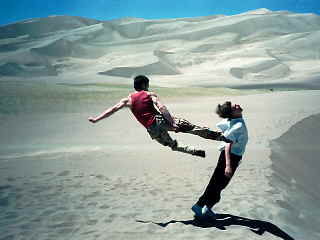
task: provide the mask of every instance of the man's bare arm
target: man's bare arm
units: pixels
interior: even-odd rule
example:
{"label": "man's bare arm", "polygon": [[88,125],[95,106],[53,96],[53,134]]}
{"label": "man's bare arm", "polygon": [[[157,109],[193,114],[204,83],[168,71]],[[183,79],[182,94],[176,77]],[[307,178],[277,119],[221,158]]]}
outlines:
{"label": "man's bare arm", "polygon": [[232,177],[233,173],[233,169],[231,167],[231,159],[230,154],[232,143],[227,143],[225,147],[225,157],[226,163],[225,172],[225,176],[226,176],[230,178]]}
{"label": "man's bare arm", "polygon": [[106,110],[99,115],[100,116],[94,117],[89,117],[88,120],[93,123],[95,123],[101,120],[102,119],[106,118],[110,116],[114,113],[123,108],[124,107],[129,107],[129,98],[123,98],[125,99],[121,99],[118,103],[111,107]]}
{"label": "man's bare arm", "polygon": [[159,110],[165,119],[169,122],[170,122],[174,129],[178,127],[175,122],[174,119],[165,105],[161,103],[159,98],[156,93],[151,92],[150,95],[154,104]]}

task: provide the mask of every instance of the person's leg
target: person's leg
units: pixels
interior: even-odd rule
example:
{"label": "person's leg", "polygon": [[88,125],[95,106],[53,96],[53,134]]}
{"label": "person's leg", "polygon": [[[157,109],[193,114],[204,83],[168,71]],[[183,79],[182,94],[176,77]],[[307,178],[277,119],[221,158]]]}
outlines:
{"label": "person's leg", "polygon": [[168,132],[170,128],[169,124],[160,116],[157,116],[156,121],[148,130],[149,133],[152,139],[156,140],[156,141],[165,146],[169,146],[173,151],[177,151],[181,152],[198,156],[205,157],[205,151],[191,146],[184,146],[178,143],[176,140],[172,139]]}
{"label": "person's leg", "polygon": [[208,184],[204,192],[196,204],[202,207],[209,204],[212,205],[212,202],[219,202],[219,201],[221,197],[220,196],[219,187],[222,176],[223,178],[225,168],[224,159],[224,151],[222,151],[219,158],[218,163]]}
{"label": "person's leg", "polygon": [[[220,201],[221,197],[221,194],[222,190],[226,188],[230,181],[232,177],[230,178],[226,176],[225,175],[225,153],[226,152],[222,151],[219,158],[217,166],[214,172],[204,193],[199,199],[197,203],[200,207],[205,205],[209,208],[211,208]],[[238,166],[241,159],[241,158],[242,157],[231,154],[231,167],[233,171],[233,175],[234,174]]]}
{"label": "person's leg", "polygon": [[161,144],[165,146],[169,146],[173,151],[176,151],[189,154],[198,156],[203,157],[205,157],[205,151],[200,149],[198,149],[192,146],[183,145],[179,144],[178,143],[177,141],[172,139],[170,135],[169,135],[167,131],[163,131],[158,137],[154,138],[157,141]]}
{"label": "person's leg", "polygon": [[187,120],[182,118],[174,118],[175,121],[178,127],[179,128],[175,131],[185,133],[196,135],[206,139],[210,139],[220,141],[226,141],[225,137],[223,136],[221,132],[214,131],[210,129],[207,127],[198,126],[191,123]]}

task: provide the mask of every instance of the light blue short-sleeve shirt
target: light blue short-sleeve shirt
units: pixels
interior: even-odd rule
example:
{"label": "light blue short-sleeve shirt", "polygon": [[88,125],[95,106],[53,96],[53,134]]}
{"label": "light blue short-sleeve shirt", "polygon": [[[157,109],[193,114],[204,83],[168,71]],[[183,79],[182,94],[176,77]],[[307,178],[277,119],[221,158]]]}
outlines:
{"label": "light blue short-sleeve shirt", "polygon": [[[248,140],[248,133],[246,125],[243,118],[237,118],[233,119],[224,119],[216,125],[223,133],[225,137],[233,142],[231,146],[231,153],[241,156],[244,154],[245,150]],[[218,149],[222,152],[225,148],[226,144],[227,143],[223,142],[219,145]]]}

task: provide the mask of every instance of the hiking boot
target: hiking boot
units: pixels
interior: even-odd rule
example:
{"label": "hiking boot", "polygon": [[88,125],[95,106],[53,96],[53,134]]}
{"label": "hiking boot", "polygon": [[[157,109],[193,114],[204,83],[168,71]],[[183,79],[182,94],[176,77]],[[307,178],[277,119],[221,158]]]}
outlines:
{"label": "hiking boot", "polygon": [[193,155],[205,158],[206,156],[206,154],[204,150],[197,150],[193,152],[192,155]]}

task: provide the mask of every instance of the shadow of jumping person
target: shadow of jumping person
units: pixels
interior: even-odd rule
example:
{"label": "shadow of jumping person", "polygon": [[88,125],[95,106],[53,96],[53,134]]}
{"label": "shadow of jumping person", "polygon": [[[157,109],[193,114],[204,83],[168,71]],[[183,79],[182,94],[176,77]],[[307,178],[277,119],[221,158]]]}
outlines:
{"label": "shadow of jumping person", "polygon": [[214,227],[220,230],[227,230],[226,227],[228,226],[235,225],[247,227],[255,234],[262,235],[267,232],[284,240],[293,240],[295,239],[275,225],[269,222],[260,220],[255,220],[233,215],[229,214],[217,214],[216,220],[200,218],[195,217],[194,219],[190,220],[172,220],[168,222],[160,223],[150,221],[146,221],[136,220],[137,222],[144,223],[152,223],[164,228],[171,224],[177,223],[181,223],[187,225],[192,225],[197,227],[206,228],[210,228]]}

